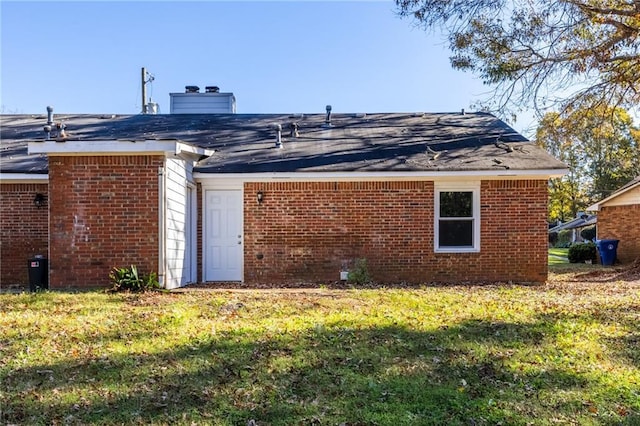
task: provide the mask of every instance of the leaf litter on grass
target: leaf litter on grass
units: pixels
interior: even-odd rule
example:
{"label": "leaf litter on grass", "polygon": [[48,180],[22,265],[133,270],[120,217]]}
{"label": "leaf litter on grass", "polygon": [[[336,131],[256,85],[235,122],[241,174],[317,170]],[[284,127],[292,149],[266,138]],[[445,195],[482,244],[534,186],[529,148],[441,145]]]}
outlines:
{"label": "leaf litter on grass", "polygon": [[106,424],[133,423],[173,423],[244,424],[253,418],[257,425],[320,424],[602,424],[632,421],[640,416],[638,342],[638,282],[626,280],[610,282],[577,281],[577,272],[540,286],[501,285],[428,287],[405,289],[322,289],[235,291],[226,290],[126,295],[45,293],[36,295],[2,295],[0,343],[0,415],[3,423],[51,424],[68,422]]}

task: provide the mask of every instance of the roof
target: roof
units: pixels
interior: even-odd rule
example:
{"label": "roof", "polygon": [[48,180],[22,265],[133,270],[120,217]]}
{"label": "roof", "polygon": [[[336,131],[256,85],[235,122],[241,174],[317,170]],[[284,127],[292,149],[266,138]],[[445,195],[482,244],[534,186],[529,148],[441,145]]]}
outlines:
{"label": "roof", "polygon": [[[180,114],[158,115],[55,115],[54,121],[65,123],[66,139],[86,142],[110,140],[176,140],[213,151],[213,155],[197,163],[196,171],[207,173],[321,172],[474,171],[514,171],[551,170],[563,175],[566,166],[489,113],[376,113],[372,114],[332,114],[330,127],[325,124],[326,114]],[[45,140],[43,128],[47,120],[46,115],[0,115],[0,170],[4,173],[47,173],[46,154],[28,155],[27,142]],[[281,124],[283,148],[276,148],[275,124]],[[291,126],[296,123],[299,135],[295,138]],[[54,125],[52,137],[58,135]]]}
{"label": "roof", "polygon": [[573,229],[580,228],[592,225],[597,223],[597,215],[583,215],[583,216],[571,220],[565,223],[562,223],[554,227],[549,229],[548,232],[558,232],[565,229]]}
{"label": "roof", "polygon": [[636,187],[640,186],[640,175],[615,191],[607,197],[600,201],[592,205],[587,208],[588,211],[598,211],[600,208],[600,206],[617,197],[631,190]]}

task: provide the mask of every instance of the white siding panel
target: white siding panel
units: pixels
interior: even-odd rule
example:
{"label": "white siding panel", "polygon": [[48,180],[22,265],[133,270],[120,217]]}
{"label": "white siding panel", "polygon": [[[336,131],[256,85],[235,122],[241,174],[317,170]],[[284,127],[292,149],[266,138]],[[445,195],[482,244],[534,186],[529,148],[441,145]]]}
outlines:
{"label": "white siding panel", "polygon": [[640,186],[635,188],[627,191],[618,196],[613,198],[605,203],[602,204],[602,206],[612,206],[629,205],[640,204]]}
{"label": "white siding panel", "polygon": [[190,172],[191,166],[189,162],[178,159],[167,159],[166,166],[166,223],[165,238],[166,266],[166,278],[165,282],[166,288],[176,288],[187,284],[191,276],[188,269],[190,266],[187,260],[187,233],[189,229],[188,223],[187,176]]}
{"label": "white siding panel", "polygon": [[196,113],[235,113],[235,96],[231,93],[170,93],[170,114]]}

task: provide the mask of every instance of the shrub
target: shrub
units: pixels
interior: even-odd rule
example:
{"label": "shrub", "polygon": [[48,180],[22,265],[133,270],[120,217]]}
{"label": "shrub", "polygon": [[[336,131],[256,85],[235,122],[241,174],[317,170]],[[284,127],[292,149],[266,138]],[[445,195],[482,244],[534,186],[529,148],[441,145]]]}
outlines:
{"label": "shrub", "polygon": [[371,278],[368,271],[368,266],[366,258],[359,258],[361,259],[356,259],[353,268],[349,271],[348,276],[348,281],[358,284],[365,284],[370,282]]}
{"label": "shrub", "polygon": [[142,292],[154,289],[159,288],[159,282],[155,273],[145,274],[139,274],[136,265],[132,265],[127,268],[114,268],[109,275],[109,277],[113,285],[111,289],[113,291],[123,291]]}
{"label": "shrub", "polygon": [[592,242],[587,242],[585,243],[580,243],[574,244],[569,248],[568,255],[568,259],[570,263],[583,263],[586,261],[590,260],[595,263],[597,260],[596,251],[596,245]]}
{"label": "shrub", "polygon": [[569,247],[571,243],[572,235],[572,231],[567,229],[564,229],[558,232],[557,247]]}
{"label": "shrub", "polygon": [[558,233],[556,232],[550,232],[548,236],[549,240],[549,244],[552,246],[554,246],[557,244],[558,240]]}
{"label": "shrub", "polygon": [[595,239],[596,237],[596,226],[591,226],[581,230],[580,234],[582,238],[586,241],[591,241]]}

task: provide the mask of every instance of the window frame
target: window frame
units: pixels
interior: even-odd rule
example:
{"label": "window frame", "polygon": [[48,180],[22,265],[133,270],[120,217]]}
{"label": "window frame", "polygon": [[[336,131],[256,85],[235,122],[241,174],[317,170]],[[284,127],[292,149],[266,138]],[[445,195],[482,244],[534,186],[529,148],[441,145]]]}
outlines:
{"label": "window frame", "polygon": [[[480,209],[480,182],[472,183],[467,182],[465,183],[436,183],[434,186],[434,253],[469,253],[480,252],[480,224],[481,220]],[[441,219],[451,219],[449,218],[440,218],[440,192],[472,192],[472,217],[466,219],[472,219],[472,240],[473,244],[470,246],[449,246],[441,247],[439,239],[439,225]],[[459,218],[454,218],[458,220],[466,220]]]}

